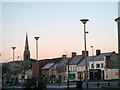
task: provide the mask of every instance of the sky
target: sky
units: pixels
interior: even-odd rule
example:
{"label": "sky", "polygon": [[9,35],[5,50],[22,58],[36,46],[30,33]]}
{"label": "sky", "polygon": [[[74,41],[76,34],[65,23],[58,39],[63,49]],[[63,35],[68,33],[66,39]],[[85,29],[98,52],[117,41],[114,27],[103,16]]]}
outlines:
{"label": "sky", "polygon": [[[31,57],[31,58],[35,59],[36,57],[36,52],[35,54],[36,48],[34,36],[38,36],[40,37],[38,41],[39,47],[39,60],[44,59],[61,57],[63,53],[64,54],[66,53],[70,55],[72,51],[73,52],[77,52],[78,56],[84,49],[84,30],[82,22],[80,22],[80,19],[86,18],[90,20],[86,24],[86,29],[89,33],[86,35],[87,41],[87,50],[89,51],[89,55],[93,54],[92,53],[91,46],[92,45],[94,49],[94,55],[96,49],[101,49],[101,52],[109,52],[116,51],[117,53],[117,24],[114,20],[118,17],[118,2],[3,2],[1,6],[2,10],[2,23],[2,33],[2,37],[1,42],[2,40],[2,45],[0,49],[2,54],[2,62],[7,62],[12,61],[12,52],[13,52],[11,47],[15,46],[16,47],[15,52],[15,60],[19,60],[23,59],[23,55],[25,43],[25,37],[26,33],[28,34],[28,38]],[[20,56],[20,58],[16,57]]]}

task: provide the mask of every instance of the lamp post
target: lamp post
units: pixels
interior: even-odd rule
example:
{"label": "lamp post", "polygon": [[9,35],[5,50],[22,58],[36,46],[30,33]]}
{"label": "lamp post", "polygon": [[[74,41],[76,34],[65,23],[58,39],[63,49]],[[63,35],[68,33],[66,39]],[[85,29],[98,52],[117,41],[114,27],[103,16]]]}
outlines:
{"label": "lamp post", "polygon": [[[13,66],[14,64],[14,51],[16,48],[17,47],[12,47],[13,53]],[[14,88],[14,70],[13,72],[13,90]]]}
{"label": "lamp post", "polygon": [[13,51],[13,63],[14,61],[14,51],[16,48],[17,47],[12,47]]}
{"label": "lamp post", "polygon": [[118,83],[120,86],[120,17],[118,17],[118,18],[114,20],[117,22],[118,26],[118,63],[119,67],[118,65],[119,71],[119,79]]}
{"label": "lamp post", "polygon": [[[93,46],[91,46],[92,52],[92,57],[94,55],[94,51]],[[94,79],[94,59],[93,61],[93,81]]]}
{"label": "lamp post", "polygon": [[68,59],[68,68],[67,66],[68,70],[68,75],[67,82],[67,86],[68,90],[69,90],[69,72],[70,74],[69,67],[69,56]]}
{"label": "lamp post", "polygon": [[[34,37],[36,41],[36,58],[37,62],[36,66],[37,68],[38,62],[38,41],[39,37]],[[38,86],[38,73],[39,71],[37,70],[40,70],[36,68],[36,82],[37,88]]]}
{"label": "lamp post", "polygon": [[86,46],[86,33],[88,33],[86,30],[86,22],[90,20],[87,19],[83,19],[79,20],[84,24],[84,42],[85,54],[85,76],[86,88],[88,88],[88,79],[87,81],[88,75],[88,70],[87,63],[87,59]]}
{"label": "lamp post", "polygon": [[93,46],[91,46],[92,52],[92,57],[94,55],[94,51]]}
{"label": "lamp post", "polygon": [[0,60],[3,61],[1,59],[2,55],[0,52]]}

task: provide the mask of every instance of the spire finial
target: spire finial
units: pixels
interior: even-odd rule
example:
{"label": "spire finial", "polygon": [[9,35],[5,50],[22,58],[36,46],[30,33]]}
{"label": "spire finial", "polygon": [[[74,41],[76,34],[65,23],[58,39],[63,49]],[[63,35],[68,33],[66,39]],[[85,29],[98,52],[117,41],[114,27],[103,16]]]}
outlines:
{"label": "spire finial", "polygon": [[27,32],[26,34],[26,38],[25,45],[25,49],[29,50],[28,39]]}

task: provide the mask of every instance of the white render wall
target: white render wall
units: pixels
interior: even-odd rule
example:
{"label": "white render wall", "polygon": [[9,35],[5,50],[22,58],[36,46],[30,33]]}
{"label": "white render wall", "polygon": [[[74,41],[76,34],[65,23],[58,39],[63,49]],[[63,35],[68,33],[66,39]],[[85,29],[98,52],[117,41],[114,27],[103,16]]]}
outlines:
{"label": "white render wall", "polygon": [[75,75],[75,81],[77,78],[77,66],[75,65],[69,65],[69,71],[70,73],[74,73]]}
{"label": "white render wall", "polygon": [[[89,69],[93,69],[91,66],[91,64],[94,64],[94,69],[99,69],[104,70],[105,66],[105,60],[102,60],[98,61],[89,61]],[[97,63],[98,64],[100,64],[100,68],[96,68]],[[101,65],[103,62],[103,67],[101,67]]]}
{"label": "white render wall", "polygon": [[83,81],[85,78],[85,72],[84,74],[85,70],[85,66],[83,66],[79,67],[81,66],[77,67],[76,77],[76,81],[79,81],[78,76],[78,72],[83,72]]}
{"label": "white render wall", "polygon": [[77,71],[85,71],[85,66],[83,66],[79,67],[81,66],[77,67]]}
{"label": "white render wall", "polygon": [[118,76],[115,75],[116,72],[118,72],[118,69],[106,69],[105,74],[106,72],[105,80],[114,79],[118,79]]}
{"label": "white render wall", "polygon": [[[99,70],[104,71],[104,78],[105,80],[112,79],[118,79],[118,76],[115,75],[115,72],[118,72],[118,69],[107,69],[106,67],[106,63],[105,62],[106,58],[105,56],[103,60],[95,61],[94,60],[94,69],[101,69]],[[85,72],[85,66],[83,65],[81,66],[77,66],[77,72]],[[93,65],[93,61],[89,61],[88,63],[88,74],[89,72],[89,70],[92,69],[93,69],[91,66],[92,63]],[[78,78],[78,73],[76,73],[76,80],[80,80]],[[100,64],[100,67],[98,68],[96,68],[97,63],[98,64]],[[101,65],[103,62],[103,67],[101,67]],[[89,74],[88,76],[89,79]]]}

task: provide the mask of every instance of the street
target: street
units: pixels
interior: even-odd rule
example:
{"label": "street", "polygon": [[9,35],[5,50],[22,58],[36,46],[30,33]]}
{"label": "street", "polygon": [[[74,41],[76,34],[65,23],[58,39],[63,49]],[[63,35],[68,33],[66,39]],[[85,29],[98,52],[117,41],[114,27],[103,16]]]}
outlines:
{"label": "street", "polygon": [[[88,84],[88,88],[99,88],[108,87],[113,86],[111,87],[118,86],[118,81],[114,80],[110,81],[89,81]],[[53,83],[55,84],[48,84],[46,85],[48,89],[49,88],[67,88],[67,83],[61,83],[60,85],[57,83]],[[69,85],[70,88],[76,88],[76,82],[70,82]],[[83,82],[82,87],[85,88],[86,88],[86,86],[85,82]]]}
{"label": "street", "polygon": [[[82,87],[82,90],[120,90],[120,86],[119,89],[116,81],[109,81],[109,84],[108,81],[102,81],[100,82],[99,80],[99,88],[97,85],[98,82],[89,82],[88,85],[88,89],[85,88],[85,82],[83,82]],[[72,83],[69,83],[69,89],[68,89],[67,85],[68,85],[67,83],[63,83],[59,84],[58,83],[50,84],[46,84],[46,89],[44,90],[81,90],[81,89],[77,89],[76,87],[76,83],[74,82],[70,82]],[[15,86],[15,88],[11,87],[4,87],[4,90],[25,90],[27,89],[23,89],[23,88],[19,86]]]}
{"label": "street", "polygon": [[[86,88],[80,89],[72,88],[66,89],[68,88],[48,88],[45,90],[120,90],[120,88],[94,88],[84,89]],[[21,88],[14,88],[16,89],[10,88],[6,88],[3,90],[24,90]]]}

